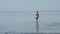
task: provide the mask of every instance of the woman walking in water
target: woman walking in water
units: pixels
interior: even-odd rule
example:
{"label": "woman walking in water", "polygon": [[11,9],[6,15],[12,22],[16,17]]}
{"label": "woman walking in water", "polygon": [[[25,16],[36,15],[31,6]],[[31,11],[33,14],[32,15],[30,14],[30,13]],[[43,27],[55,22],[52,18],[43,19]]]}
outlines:
{"label": "woman walking in water", "polygon": [[39,32],[39,27],[38,22],[39,14],[37,10],[35,15],[36,21],[36,32]]}

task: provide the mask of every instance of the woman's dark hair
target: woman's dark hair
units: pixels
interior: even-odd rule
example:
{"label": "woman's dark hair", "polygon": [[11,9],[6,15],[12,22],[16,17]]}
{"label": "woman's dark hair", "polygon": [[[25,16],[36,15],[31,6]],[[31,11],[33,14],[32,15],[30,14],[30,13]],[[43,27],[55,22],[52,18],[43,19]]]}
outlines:
{"label": "woman's dark hair", "polygon": [[38,14],[38,11],[37,12]]}

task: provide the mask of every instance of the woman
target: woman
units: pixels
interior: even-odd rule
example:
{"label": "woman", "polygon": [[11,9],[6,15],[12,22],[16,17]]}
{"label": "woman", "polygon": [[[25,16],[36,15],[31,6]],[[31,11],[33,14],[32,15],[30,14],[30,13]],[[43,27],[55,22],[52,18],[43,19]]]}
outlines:
{"label": "woman", "polygon": [[39,32],[39,26],[38,21],[39,15],[37,10],[35,15],[36,21],[36,31]]}

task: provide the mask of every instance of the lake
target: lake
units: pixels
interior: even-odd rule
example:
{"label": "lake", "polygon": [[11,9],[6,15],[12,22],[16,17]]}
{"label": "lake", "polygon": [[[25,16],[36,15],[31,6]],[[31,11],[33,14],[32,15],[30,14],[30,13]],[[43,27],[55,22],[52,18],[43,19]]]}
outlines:
{"label": "lake", "polygon": [[[35,18],[34,13],[36,12],[32,11],[28,12],[29,11],[8,11],[10,12],[6,11],[2,11],[4,12],[0,11],[0,32],[36,32],[36,24],[35,26],[36,22],[35,24]],[[45,11],[41,12],[43,11],[39,11],[39,32],[60,32],[60,12],[55,12],[53,11],[49,12],[51,11],[47,12],[49,11],[43,12]]]}

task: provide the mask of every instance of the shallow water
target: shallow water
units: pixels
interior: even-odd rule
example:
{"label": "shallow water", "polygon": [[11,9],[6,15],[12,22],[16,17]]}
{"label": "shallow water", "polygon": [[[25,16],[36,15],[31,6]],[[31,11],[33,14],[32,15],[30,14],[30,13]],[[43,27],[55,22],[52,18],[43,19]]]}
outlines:
{"label": "shallow water", "polygon": [[[14,11],[16,12],[0,12],[0,32],[36,32],[36,28],[35,25],[36,27],[35,22],[34,12],[33,11],[29,12],[20,12]],[[60,12],[39,12],[40,16],[39,14],[39,32],[59,32],[60,30]]]}

